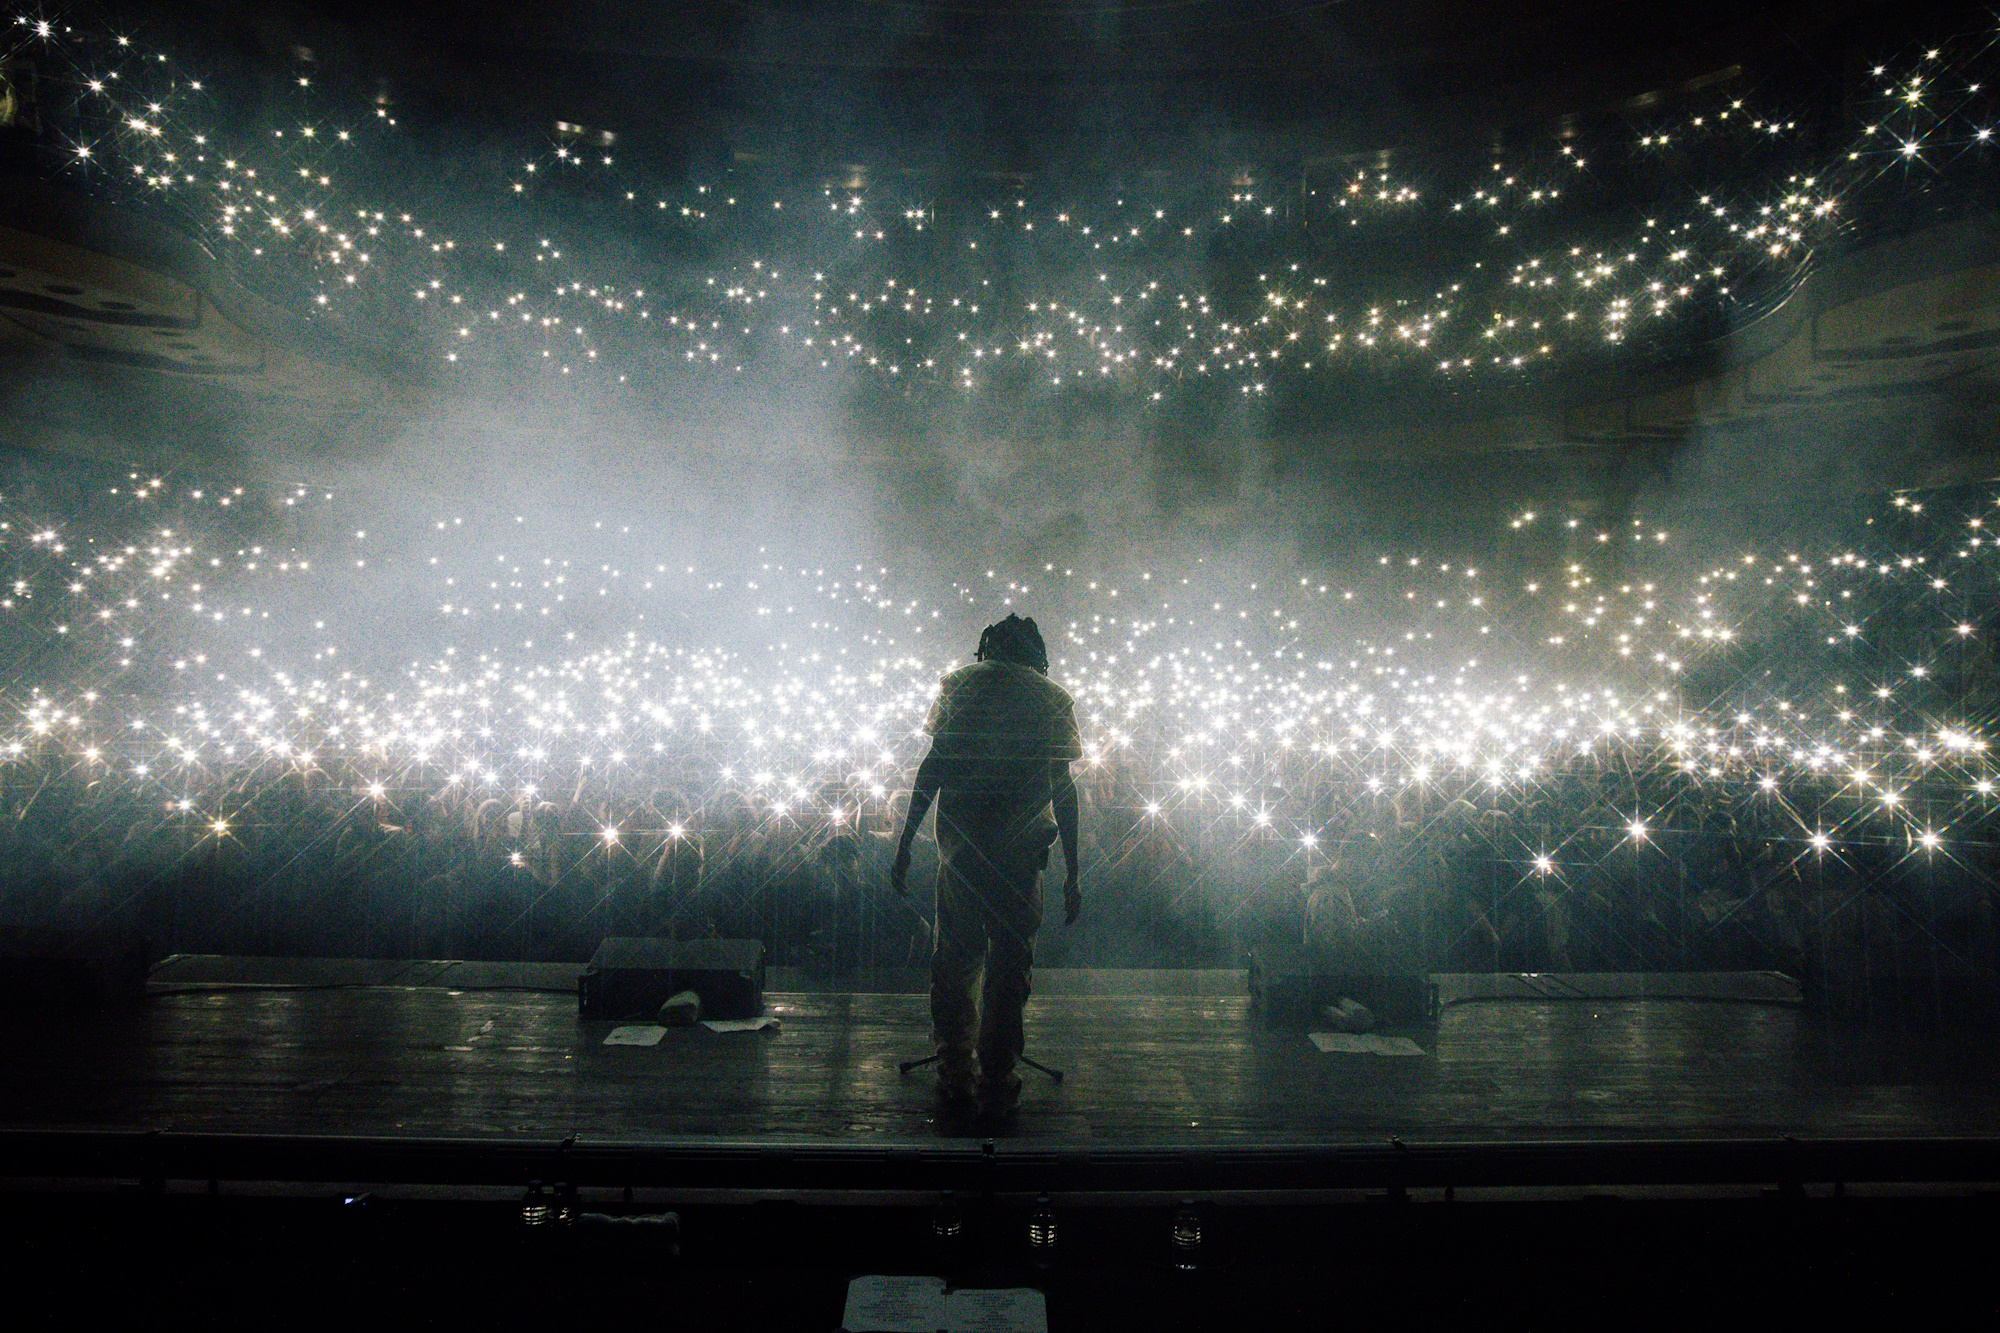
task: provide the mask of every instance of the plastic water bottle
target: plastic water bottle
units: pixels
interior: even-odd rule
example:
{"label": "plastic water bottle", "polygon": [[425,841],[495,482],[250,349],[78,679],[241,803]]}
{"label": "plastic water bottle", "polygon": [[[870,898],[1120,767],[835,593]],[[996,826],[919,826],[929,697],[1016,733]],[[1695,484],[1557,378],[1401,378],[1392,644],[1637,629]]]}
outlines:
{"label": "plastic water bottle", "polygon": [[1047,1267],[1053,1264],[1057,1241],[1057,1224],[1049,1196],[1039,1195],[1028,1220],[1028,1243],[1032,1258],[1037,1267]]}
{"label": "plastic water bottle", "polygon": [[1193,1200],[1183,1198],[1172,1223],[1172,1250],[1175,1267],[1182,1272],[1192,1272],[1198,1268],[1202,1241],[1202,1230],[1200,1214]]}
{"label": "plastic water bottle", "polygon": [[962,1232],[962,1220],[953,1191],[945,1190],[941,1195],[932,1213],[933,1235],[939,1242],[948,1243],[956,1240]]}

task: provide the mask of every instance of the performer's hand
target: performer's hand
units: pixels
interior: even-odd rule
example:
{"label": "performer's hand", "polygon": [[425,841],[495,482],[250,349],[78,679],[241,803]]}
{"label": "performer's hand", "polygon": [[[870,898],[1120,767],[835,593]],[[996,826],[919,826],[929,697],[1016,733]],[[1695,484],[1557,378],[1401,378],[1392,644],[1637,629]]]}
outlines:
{"label": "performer's hand", "polygon": [[912,858],[909,846],[905,844],[900,846],[892,866],[891,875],[892,888],[898,897],[906,897],[908,893],[908,877]]}
{"label": "performer's hand", "polygon": [[1066,876],[1064,887],[1065,925],[1074,925],[1078,919],[1081,910],[1082,902],[1077,872],[1071,869]]}

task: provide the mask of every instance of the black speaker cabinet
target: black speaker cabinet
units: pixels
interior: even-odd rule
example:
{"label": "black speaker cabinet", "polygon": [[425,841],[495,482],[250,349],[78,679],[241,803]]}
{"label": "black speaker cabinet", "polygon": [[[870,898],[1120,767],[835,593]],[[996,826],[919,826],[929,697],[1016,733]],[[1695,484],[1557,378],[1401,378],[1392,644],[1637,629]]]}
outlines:
{"label": "black speaker cabinet", "polygon": [[750,1018],[762,1015],[765,966],[761,941],[712,939],[681,941],[647,937],[613,937],[604,939],[579,980],[580,1016],[585,1019],[652,1019],[665,999],[682,990],[693,990],[701,997],[703,1018]]}
{"label": "black speaker cabinet", "polygon": [[1266,1028],[1310,1028],[1320,1023],[1321,1010],[1349,997],[1371,1009],[1379,1018],[1392,1023],[1425,1022],[1436,1018],[1439,1011],[1437,984],[1427,976],[1411,973],[1360,973],[1338,969],[1333,960],[1315,957],[1309,951],[1265,946],[1250,952],[1248,982],[1254,1008]]}
{"label": "black speaker cabinet", "polygon": [[41,1008],[87,1008],[142,998],[153,956],[145,940],[134,932],[121,929],[74,930],[25,927],[0,928],[0,1000]]}

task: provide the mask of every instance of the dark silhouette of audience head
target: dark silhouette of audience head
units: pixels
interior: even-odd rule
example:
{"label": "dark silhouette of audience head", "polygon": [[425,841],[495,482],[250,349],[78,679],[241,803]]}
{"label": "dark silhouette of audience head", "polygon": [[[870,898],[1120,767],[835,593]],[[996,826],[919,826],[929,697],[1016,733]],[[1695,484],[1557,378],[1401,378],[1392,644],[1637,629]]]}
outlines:
{"label": "dark silhouette of audience head", "polygon": [[1003,620],[989,626],[983,631],[975,656],[976,661],[997,660],[1030,667],[1046,675],[1048,670],[1048,654],[1042,637],[1033,619],[1010,614]]}

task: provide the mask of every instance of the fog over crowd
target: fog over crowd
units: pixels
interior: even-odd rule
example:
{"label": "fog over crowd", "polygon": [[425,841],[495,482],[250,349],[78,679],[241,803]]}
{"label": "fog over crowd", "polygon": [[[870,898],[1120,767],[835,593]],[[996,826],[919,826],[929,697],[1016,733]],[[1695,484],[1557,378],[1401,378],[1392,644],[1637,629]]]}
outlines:
{"label": "fog over crowd", "polygon": [[1006,613],[1035,616],[1082,723],[1083,922],[1045,930],[1042,963],[1102,967],[1239,966],[1252,949],[1309,948],[1356,971],[1782,968],[1849,997],[1884,975],[1960,978],[1992,970],[1997,493],[1978,484],[1889,489],[1858,476],[1910,461],[1799,428],[1745,438],[1703,428],[1641,461],[1497,455],[1394,465],[1341,452],[1357,419],[1409,420],[1654,364],[1714,364],[1842,252],[1977,208],[1988,195],[1986,44],[1893,41],[1855,99],[1806,114],[1786,82],[1693,93],[1645,121],[1615,117],[1469,157],[1202,175],[829,179],[784,163],[653,161],[603,128],[473,125],[306,56],[280,81],[229,82],[243,51],[163,53],[95,28],[9,15],[8,37],[62,95],[9,150],[50,182],[199,244],[225,285],[281,310],[324,375],[296,400],[50,363],[8,375],[0,402],[15,441],[0,476],[0,919],[13,925],[136,926],[162,951],[581,960],[608,934],[759,937],[775,962],[829,975],[924,964],[932,907],[889,894],[887,868],[938,680]]}

